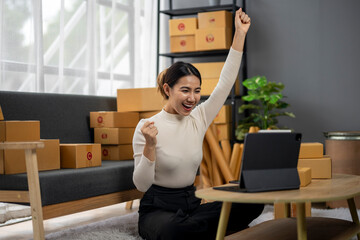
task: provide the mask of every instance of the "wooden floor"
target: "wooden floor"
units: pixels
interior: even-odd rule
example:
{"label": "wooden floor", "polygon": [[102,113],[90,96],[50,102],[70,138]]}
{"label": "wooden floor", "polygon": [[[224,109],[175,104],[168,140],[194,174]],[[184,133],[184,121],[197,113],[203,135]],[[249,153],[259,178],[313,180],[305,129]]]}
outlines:
{"label": "wooden floor", "polygon": [[[125,210],[125,203],[118,204],[84,212],[51,219],[44,221],[45,234],[47,234],[63,230],[69,228],[88,224],[94,222],[117,216],[125,215],[134,211],[138,211],[139,201],[135,200],[132,210]],[[6,226],[0,227],[0,240],[23,240],[32,239],[32,225],[31,220],[22,222]]]}

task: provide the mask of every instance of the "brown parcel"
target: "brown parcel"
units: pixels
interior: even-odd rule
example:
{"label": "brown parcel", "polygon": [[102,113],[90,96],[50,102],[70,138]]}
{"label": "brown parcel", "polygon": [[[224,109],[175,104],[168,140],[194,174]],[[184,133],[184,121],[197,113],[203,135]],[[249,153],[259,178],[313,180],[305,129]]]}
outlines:
{"label": "brown parcel", "polygon": [[139,119],[146,119],[151,117],[155,115],[161,111],[147,111],[145,112],[139,112]]}
{"label": "brown parcel", "polygon": [[[40,141],[45,143],[44,148],[36,149],[38,166],[38,171],[53,170],[60,169],[60,154],[59,139],[41,139]],[[0,166],[0,174],[10,174],[25,173],[26,171],[25,155],[24,150],[13,150],[7,149],[3,150],[3,154],[0,155],[0,164],[3,166]]]}
{"label": "brown parcel", "polygon": [[301,143],[299,155],[299,158],[322,158],[323,156],[323,144],[316,142],[311,142],[307,143]]}
{"label": "brown parcel", "polygon": [[102,160],[128,160],[133,159],[133,151],[132,144],[125,144],[121,145],[103,145],[102,148]]}
{"label": "brown parcel", "polygon": [[198,21],[199,29],[218,28],[228,28],[232,29],[233,23],[233,18],[232,13],[228,11],[223,10],[221,11],[204,12],[198,13]]}
{"label": "brown parcel", "polygon": [[105,111],[102,111],[98,112],[90,112],[90,126],[91,128],[112,127],[116,128],[121,127],[136,127],[138,122],[139,122],[139,113],[135,112],[123,112]]}
{"label": "brown parcel", "polygon": [[90,167],[101,166],[101,144],[60,144],[60,150],[61,168],[81,168]]}
{"label": "brown parcel", "polygon": [[95,143],[108,144],[112,144],[116,145],[121,144],[131,144],[135,130],[135,128],[95,128],[94,131],[94,141]]}
{"label": "brown parcel", "polygon": [[195,35],[188,35],[184,36],[171,36],[170,39],[170,52],[174,52],[172,53],[179,52],[190,52],[195,51]]}
{"label": "brown parcel", "polygon": [[231,109],[232,111],[231,105],[224,105],[220,110],[218,114],[216,116],[214,120],[214,123],[218,124],[219,123],[230,123],[231,121]]}
{"label": "brown parcel", "polygon": [[300,186],[303,187],[304,187],[310,184],[312,179],[311,174],[311,168],[301,167],[300,168],[299,166],[298,171],[300,182]]}
{"label": "brown parcel", "polygon": [[183,18],[179,19],[170,19],[169,22],[169,35],[172,36],[173,36],[194,35],[197,28],[197,18]]}
{"label": "brown parcel", "polygon": [[1,121],[0,124],[0,141],[7,141],[11,142],[18,141],[16,142],[29,141],[39,141],[40,139],[40,121]]}
{"label": "brown parcel", "polygon": [[[201,94],[201,96],[207,96],[211,95],[211,94],[215,88],[219,81],[219,78],[214,78],[216,79],[202,79]],[[240,84],[239,79],[236,79],[235,84],[235,95],[240,95]]]}
{"label": "brown parcel", "polygon": [[210,29],[200,29],[196,30],[195,37],[195,49],[198,51],[214,50],[229,49],[231,45],[232,37],[232,29],[230,28],[216,28],[212,29],[208,28]]}
{"label": "brown parcel", "polygon": [[311,174],[312,178],[331,178],[332,176],[332,168],[331,159],[330,157],[325,155],[323,158],[303,159],[299,159],[298,163],[298,167],[306,167],[311,168]]}
{"label": "brown parcel", "polygon": [[131,89],[117,89],[117,112],[129,112],[133,111],[137,112],[142,111],[150,111],[161,110],[165,104],[165,102],[163,98],[156,88],[135,88]]}

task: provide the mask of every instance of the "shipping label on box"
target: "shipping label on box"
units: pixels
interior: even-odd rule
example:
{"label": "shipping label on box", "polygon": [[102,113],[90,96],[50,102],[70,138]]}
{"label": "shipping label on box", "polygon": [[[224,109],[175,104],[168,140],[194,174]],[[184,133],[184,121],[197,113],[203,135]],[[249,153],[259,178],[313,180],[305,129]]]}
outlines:
{"label": "shipping label on box", "polygon": [[186,36],[171,36],[170,39],[170,52],[190,52],[195,51],[195,35],[188,35]]}
{"label": "shipping label on box", "polygon": [[131,89],[117,89],[117,112],[129,112],[136,111],[134,112],[145,111],[152,111],[161,110],[166,103],[162,96],[160,92],[157,91],[157,88],[135,88]]}
{"label": "shipping label on box", "polygon": [[231,109],[232,111],[231,105],[224,105],[220,110],[218,114],[216,116],[214,120],[214,123],[230,123],[232,119],[231,116]]}
{"label": "shipping label on box", "polygon": [[129,127],[136,127],[139,121],[139,113],[137,112],[116,112],[110,111],[108,112],[104,111],[102,112],[90,112],[90,127],[93,128],[97,128],[106,127],[110,128]]}
{"label": "shipping label on box", "polygon": [[121,144],[131,144],[135,130],[135,128],[95,128],[94,131],[94,141],[95,143],[106,144],[112,144],[116,145]]}
{"label": "shipping label on box", "polygon": [[39,141],[40,139],[40,121],[1,121],[0,124],[0,141],[7,141],[11,142],[18,141],[16,142],[31,141]]}
{"label": "shipping label on box", "polygon": [[228,28],[214,28],[212,29],[200,29],[196,30],[195,39],[195,48],[197,51],[218,50],[225,49],[229,49],[231,45],[232,37],[232,30]]}
{"label": "shipping label on box", "polygon": [[299,159],[298,162],[298,167],[304,167],[311,168],[311,174],[312,178],[323,178],[327,179],[332,177],[332,171],[331,158],[328,156],[324,156],[323,158],[303,159]]}
{"label": "shipping label on box", "polygon": [[[211,94],[215,88],[219,81],[219,79],[217,78],[215,79],[202,79],[201,92],[201,96],[207,96],[211,95]],[[240,93],[240,83],[238,78],[235,82],[235,95],[239,95]]]}
{"label": "shipping label on box", "polygon": [[147,111],[145,112],[139,112],[139,119],[146,119],[151,117],[155,115],[161,111]]}
{"label": "shipping label on box", "polygon": [[2,112],[1,105],[0,107],[0,120],[4,120],[4,117]]}
{"label": "shipping label on box", "polygon": [[197,22],[198,22],[197,18],[183,18],[181,19],[170,19],[169,22],[169,35],[171,36],[190,35],[194,35],[197,28]]}
{"label": "shipping label on box", "polygon": [[316,142],[312,142],[314,143],[301,143],[299,155],[299,158],[322,158],[323,156],[323,144]]}
{"label": "shipping label on box", "polygon": [[101,166],[101,144],[60,144],[60,150],[61,168],[81,168],[90,167]]}
{"label": "shipping label on box", "polygon": [[225,62],[208,62],[204,63],[193,63],[192,65],[197,68],[201,75],[202,79],[206,79],[219,78],[223,67]]}
{"label": "shipping label on box", "polygon": [[[44,148],[36,149],[38,166],[38,171],[53,170],[60,169],[60,154],[59,139],[42,139],[39,141],[44,142]],[[25,153],[24,150],[7,149],[0,152],[0,163],[3,167],[0,167],[0,174],[10,174],[25,173],[26,171]]]}
{"label": "shipping label on box", "polygon": [[102,160],[132,160],[133,158],[133,148],[131,144],[126,144],[122,145],[103,145],[102,148]]}
{"label": "shipping label on box", "polygon": [[216,28],[228,28],[232,29],[233,23],[233,17],[231,12],[222,10],[224,11],[203,12],[199,13],[198,14],[198,21],[199,29]]}

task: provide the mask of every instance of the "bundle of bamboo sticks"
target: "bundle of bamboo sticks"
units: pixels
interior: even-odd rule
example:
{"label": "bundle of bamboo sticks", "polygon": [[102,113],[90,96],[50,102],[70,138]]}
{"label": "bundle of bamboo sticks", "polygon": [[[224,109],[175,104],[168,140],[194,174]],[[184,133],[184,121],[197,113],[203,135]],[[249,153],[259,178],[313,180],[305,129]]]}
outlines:
{"label": "bundle of bamboo sticks", "polygon": [[[234,143],[231,148],[230,140],[220,140],[217,135],[215,125],[211,124],[205,135],[205,138],[203,144],[203,160],[200,166],[200,179],[197,185],[198,188],[206,188],[220,185],[225,184],[232,180],[238,180],[239,178],[242,158],[243,147],[243,143]],[[249,132],[257,132],[259,128],[251,128]]]}

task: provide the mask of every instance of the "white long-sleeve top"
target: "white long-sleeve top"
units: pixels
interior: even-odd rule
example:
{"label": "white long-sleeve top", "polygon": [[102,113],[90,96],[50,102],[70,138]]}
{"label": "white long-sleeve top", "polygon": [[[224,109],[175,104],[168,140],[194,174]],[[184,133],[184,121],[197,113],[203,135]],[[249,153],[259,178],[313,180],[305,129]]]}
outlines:
{"label": "white long-sleeve top", "polygon": [[[133,143],[134,159],[135,163],[133,175],[133,182],[139,191],[146,192],[152,184],[170,188],[180,188],[188,186],[194,183],[197,171],[202,159],[202,146],[205,133],[207,129],[217,114],[227,98],[236,79],[241,62],[242,53],[231,48],[228,55],[220,76],[219,82],[209,98],[205,101],[194,108],[188,116],[168,113],[164,110],[148,119],[144,119],[140,120],[136,128],[133,139]],[[145,139],[141,131],[142,126],[147,121],[153,121],[158,130],[156,150],[156,161],[151,161],[143,155],[145,143]]]}

